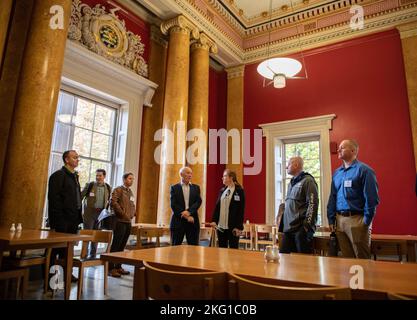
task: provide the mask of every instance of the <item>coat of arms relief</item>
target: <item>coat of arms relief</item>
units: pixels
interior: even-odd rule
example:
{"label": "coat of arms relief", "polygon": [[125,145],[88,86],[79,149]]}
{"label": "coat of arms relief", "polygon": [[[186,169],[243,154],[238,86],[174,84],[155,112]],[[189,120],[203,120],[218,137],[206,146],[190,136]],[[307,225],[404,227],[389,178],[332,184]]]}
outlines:
{"label": "coat of arms relief", "polygon": [[104,7],[98,4],[92,8],[86,4],[84,4],[79,0],[72,0],[71,17],[68,35],[68,38],[81,44],[90,50],[110,60],[130,69],[136,73],[144,77],[148,77],[148,67],[146,62],[143,57],[144,49],[144,45],[141,41],[141,37],[126,29],[124,20],[119,19],[116,15],[118,8],[112,9],[108,13]]}

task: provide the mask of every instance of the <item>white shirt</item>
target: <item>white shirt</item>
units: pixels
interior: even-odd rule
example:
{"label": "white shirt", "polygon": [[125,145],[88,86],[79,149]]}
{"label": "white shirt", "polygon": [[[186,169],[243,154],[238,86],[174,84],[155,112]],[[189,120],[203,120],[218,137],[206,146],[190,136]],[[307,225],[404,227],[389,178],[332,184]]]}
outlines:
{"label": "white shirt", "polygon": [[229,215],[229,206],[235,189],[234,185],[233,187],[229,187],[225,189],[225,190],[222,194],[220,202],[220,213],[218,227],[224,229],[229,229],[228,223]]}
{"label": "white shirt", "polygon": [[190,187],[191,183],[187,184],[181,182],[185,204],[185,209],[188,210],[189,208],[189,203],[190,191]]}

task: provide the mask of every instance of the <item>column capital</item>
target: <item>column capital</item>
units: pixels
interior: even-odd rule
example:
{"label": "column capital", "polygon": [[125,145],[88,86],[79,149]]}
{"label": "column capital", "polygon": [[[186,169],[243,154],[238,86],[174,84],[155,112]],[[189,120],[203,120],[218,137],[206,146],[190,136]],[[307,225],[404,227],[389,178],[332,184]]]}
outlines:
{"label": "column capital", "polygon": [[198,39],[200,35],[199,29],[198,29],[196,25],[192,23],[189,19],[182,15],[180,15],[172,19],[165,21],[161,24],[161,31],[164,35],[168,35],[171,32],[180,32],[190,34],[192,39]]}
{"label": "column capital", "polygon": [[199,38],[194,41],[191,46],[191,50],[197,49],[199,48],[204,49],[210,52],[210,53],[217,54],[218,50],[217,46],[214,41],[210,38],[203,32],[201,32]]}
{"label": "column capital", "polygon": [[396,26],[397,29],[399,30],[401,39],[417,36],[417,22],[411,22],[413,23],[409,23],[401,25]]}
{"label": "column capital", "polygon": [[225,70],[227,73],[227,78],[230,79],[234,78],[243,77],[244,75],[244,71],[245,65],[237,65],[239,66],[235,66],[228,68],[225,69]]}
{"label": "column capital", "polygon": [[151,36],[151,40],[157,43],[166,48],[168,46],[168,42],[166,38],[162,33],[159,27],[155,25],[151,25],[151,29],[150,32]]}

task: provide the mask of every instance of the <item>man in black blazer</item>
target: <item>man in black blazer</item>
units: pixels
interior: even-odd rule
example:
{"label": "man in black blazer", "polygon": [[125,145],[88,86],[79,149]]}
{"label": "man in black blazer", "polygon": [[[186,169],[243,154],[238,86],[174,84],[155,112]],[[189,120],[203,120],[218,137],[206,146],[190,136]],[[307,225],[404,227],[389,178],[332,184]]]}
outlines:
{"label": "man in black blazer", "polygon": [[198,185],[192,184],[190,183],[192,176],[192,170],[188,167],[182,167],[180,171],[181,182],[171,186],[170,195],[172,214],[170,225],[172,245],[181,245],[185,234],[188,245],[199,245],[199,236],[200,226],[198,214],[198,210],[201,205],[202,201],[200,194],[200,189]]}

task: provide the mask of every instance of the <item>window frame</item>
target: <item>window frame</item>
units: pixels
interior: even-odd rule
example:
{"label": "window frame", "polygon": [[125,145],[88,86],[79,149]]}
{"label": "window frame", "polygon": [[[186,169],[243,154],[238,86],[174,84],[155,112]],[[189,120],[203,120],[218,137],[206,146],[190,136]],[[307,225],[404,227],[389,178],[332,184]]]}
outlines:
{"label": "window frame", "polygon": [[[75,128],[81,128],[92,132],[91,139],[91,148],[92,150],[93,134],[95,133],[102,134],[113,138],[113,141],[111,150],[110,161],[91,157],[91,149],[89,157],[87,157],[80,155],[80,159],[84,159],[90,161],[97,161],[111,164],[111,175],[107,177],[107,180],[113,184],[115,184],[116,177],[115,173],[116,163],[116,154],[119,142],[118,135],[120,124],[121,110],[122,106],[94,95],[90,94],[69,86],[62,84],[60,90],[65,93],[73,96],[76,98],[80,98],[94,104],[113,109],[116,111],[113,130],[112,134],[105,134],[100,132],[94,131],[94,123],[91,130],[83,127],[76,126],[73,120],[74,115],[72,112],[70,124],[58,120],[58,114],[59,100],[57,105],[57,109],[54,122],[54,128],[57,122],[68,125],[71,127],[69,140],[73,142],[74,136]],[[55,154],[61,154],[61,153],[53,149],[53,140],[51,142],[51,150],[50,155]],[[95,122],[96,112],[96,107],[95,108],[93,118]],[[91,169],[89,174],[91,182]],[[55,138],[55,130],[54,130],[53,139]],[[51,164],[49,162],[48,171]],[[73,104],[73,109],[76,107]]]}

